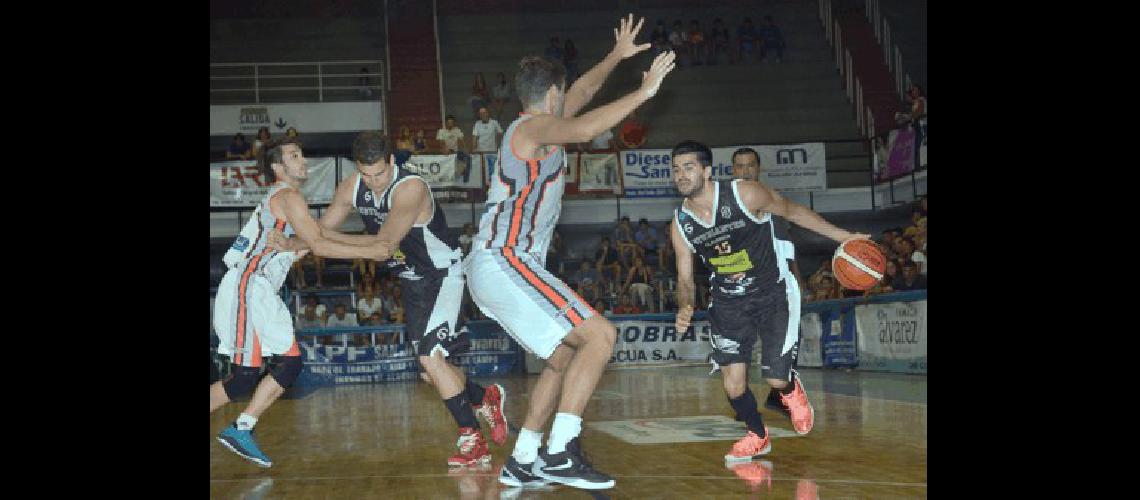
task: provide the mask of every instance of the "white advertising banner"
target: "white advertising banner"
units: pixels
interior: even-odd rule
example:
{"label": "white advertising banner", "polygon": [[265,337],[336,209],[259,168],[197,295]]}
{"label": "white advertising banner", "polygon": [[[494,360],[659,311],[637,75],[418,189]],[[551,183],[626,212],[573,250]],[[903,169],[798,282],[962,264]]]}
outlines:
{"label": "white advertising banner", "polygon": [[[804,143],[772,146],[756,145],[747,146],[757,150],[762,168],[761,182],[768,186],[781,192],[826,191],[826,151],[823,143]],[[625,195],[629,197],[678,197],[671,178],[671,150],[663,149],[622,150],[620,156]],[[732,175],[732,155],[740,146],[711,148],[713,155],[712,164],[713,178],[719,180],[730,179]]]}
{"label": "white advertising banner", "polygon": [[260,127],[268,127],[274,136],[285,133],[290,127],[295,128],[303,135],[307,133],[350,132],[382,129],[383,110],[380,101],[352,102],[230,105],[210,105],[210,135],[232,135],[236,133],[255,134]]}
{"label": "white advertising banner", "polygon": [[618,330],[613,355],[609,363],[610,367],[661,363],[704,362],[711,351],[709,336],[710,327],[708,320],[693,321],[692,325],[686,332],[677,332],[672,319],[664,320],[626,320],[618,318],[611,318]]}
{"label": "white advertising banner", "polygon": [[820,318],[818,313],[808,313],[801,316],[800,324],[801,342],[798,355],[797,364],[801,366],[810,367],[820,367],[823,365],[822,360],[822,350],[821,346],[822,330]]}
{"label": "white advertising banner", "polygon": [[[576,154],[578,161],[578,191],[604,191],[618,194],[622,193],[618,155],[613,153],[583,153]],[[568,157],[568,164],[574,158]]]}
{"label": "white advertising banner", "polygon": [[897,371],[912,373],[926,373],[927,357],[927,300],[922,301],[861,305],[855,307],[856,329],[858,344],[859,369]]}
{"label": "white advertising banner", "polygon": [[[269,190],[269,185],[258,171],[257,162],[252,160],[215,162],[210,163],[210,207],[252,207],[259,203]],[[301,190],[309,205],[331,203],[335,185],[336,158],[308,158],[309,175]]]}
{"label": "white advertising banner", "polygon": [[481,189],[483,180],[482,165],[483,161],[480,155],[461,157],[452,153],[451,155],[412,155],[404,165],[407,169],[417,173],[425,179],[432,188]]}

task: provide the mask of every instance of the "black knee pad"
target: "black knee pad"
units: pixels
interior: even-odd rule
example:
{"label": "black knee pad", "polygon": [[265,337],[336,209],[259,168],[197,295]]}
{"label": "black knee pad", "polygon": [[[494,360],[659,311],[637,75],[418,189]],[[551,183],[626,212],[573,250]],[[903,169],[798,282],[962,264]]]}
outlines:
{"label": "black knee pad", "polygon": [[256,386],[260,377],[260,367],[249,367],[234,365],[231,368],[230,376],[222,384],[228,398],[232,401],[251,393]]}
{"label": "black knee pad", "polygon": [[270,374],[281,387],[287,389],[294,383],[299,376],[301,371],[302,363],[300,356],[276,356],[274,367],[270,370]]}

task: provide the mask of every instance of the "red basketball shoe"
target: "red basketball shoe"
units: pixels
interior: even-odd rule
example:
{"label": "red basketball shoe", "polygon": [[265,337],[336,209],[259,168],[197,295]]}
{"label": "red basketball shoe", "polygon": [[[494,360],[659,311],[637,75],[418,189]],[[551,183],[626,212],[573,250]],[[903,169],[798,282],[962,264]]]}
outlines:
{"label": "red basketball shoe", "polygon": [[448,466],[466,466],[489,463],[492,458],[485,441],[480,432],[476,429],[468,427],[460,428],[459,437],[457,441],[458,453],[448,458]]}
{"label": "red basketball shoe", "polygon": [[780,394],[781,400],[788,409],[796,432],[800,435],[804,435],[810,432],[813,427],[814,421],[814,411],[808,399],[797,374],[793,369],[793,382],[795,385],[793,392],[786,395]]}
{"label": "red basketball shoe", "polygon": [[770,439],[772,438],[765,427],[765,437],[761,438],[750,429],[745,436],[734,444],[729,453],[725,456],[725,460],[730,462],[737,461],[749,461],[756,457],[764,455],[770,452],[771,446]]}
{"label": "red basketball shoe", "polygon": [[503,445],[506,441],[508,434],[508,425],[505,413],[505,391],[500,384],[492,384],[486,388],[482,404],[475,407],[477,413],[483,417],[487,422],[490,428],[492,441],[498,445]]}

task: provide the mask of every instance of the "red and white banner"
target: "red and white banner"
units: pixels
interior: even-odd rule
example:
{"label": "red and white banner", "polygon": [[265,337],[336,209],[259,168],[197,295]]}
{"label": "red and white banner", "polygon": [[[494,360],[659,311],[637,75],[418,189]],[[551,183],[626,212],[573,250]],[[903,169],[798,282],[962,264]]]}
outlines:
{"label": "red and white banner", "polygon": [[[210,163],[210,207],[255,207],[268,192],[270,186],[258,171],[257,162],[253,160],[214,162]],[[308,177],[300,190],[309,204],[326,204],[331,202],[335,186],[336,158],[308,158]]]}

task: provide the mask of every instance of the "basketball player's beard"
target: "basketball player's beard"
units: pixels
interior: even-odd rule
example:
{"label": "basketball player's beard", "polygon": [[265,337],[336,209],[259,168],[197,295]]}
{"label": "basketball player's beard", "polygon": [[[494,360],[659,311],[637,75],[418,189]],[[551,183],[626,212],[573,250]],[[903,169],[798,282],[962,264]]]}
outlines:
{"label": "basketball player's beard", "polygon": [[688,192],[683,191],[679,185],[675,187],[682,196],[686,197],[690,197],[697,193],[699,193],[704,186],[703,179],[698,179],[688,183],[690,188]]}

